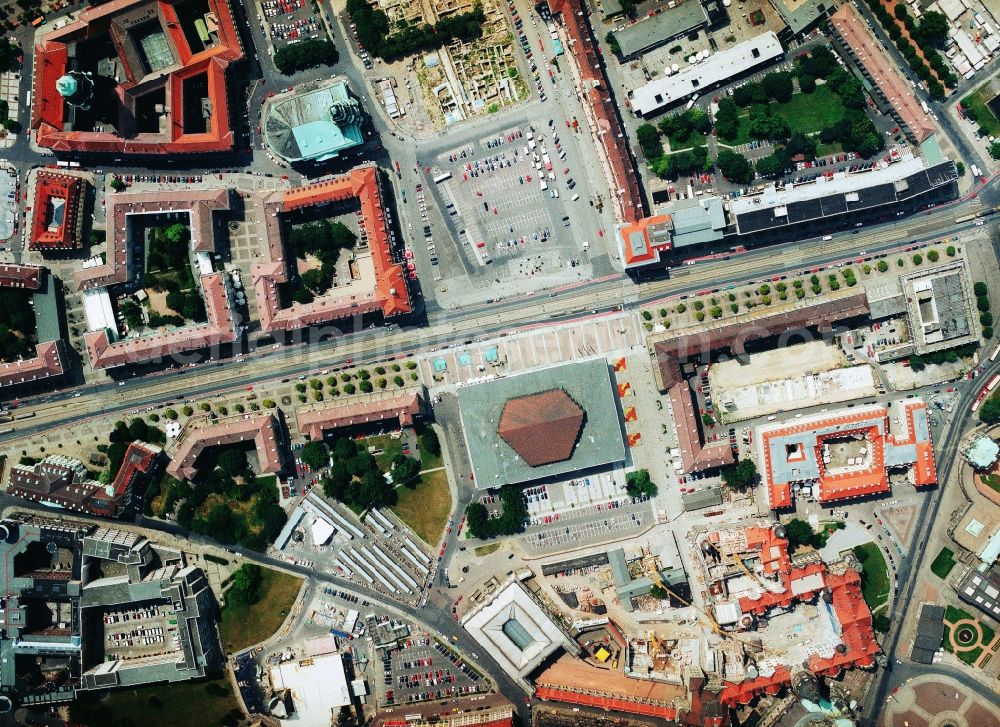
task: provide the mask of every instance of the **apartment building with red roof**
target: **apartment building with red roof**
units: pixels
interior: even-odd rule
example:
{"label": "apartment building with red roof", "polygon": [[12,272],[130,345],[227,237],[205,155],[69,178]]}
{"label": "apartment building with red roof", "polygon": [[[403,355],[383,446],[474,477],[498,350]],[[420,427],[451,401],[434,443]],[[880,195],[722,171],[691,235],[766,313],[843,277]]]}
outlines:
{"label": "apartment building with red roof", "polygon": [[[73,272],[77,288],[84,292],[139,281],[143,272],[133,264],[142,258],[133,254],[133,247],[144,243],[135,239],[135,223],[138,217],[187,214],[190,232],[190,247],[196,254],[214,251],[215,213],[229,210],[229,190],[225,188],[203,190],[179,190],[109,195],[105,213],[109,222],[106,260]],[[91,366],[100,369],[157,361],[181,352],[215,347],[231,343],[237,339],[229,276],[221,271],[196,276],[205,305],[207,322],[119,339],[117,329],[102,328],[85,333],[84,338]]]}
{"label": "apartment building with red roof", "polygon": [[842,47],[852,61],[863,73],[869,82],[876,100],[888,105],[903,131],[919,144],[934,133],[934,126],[929,116],[924,110],[913,88],[901,72],[881,41],[874,36],[866,20],[852,4],[848,3],[840,6],[829,20]]}
{"label": "apartment building with red roof", "polygon": [[[266,332],[280,331],[287,332],[355,315],[379,312],[386,318],[412,312],[412,306],[403,265],[393,260],[391,239],[377,169],[374,165],[364,165],[338,177],[287,190],[264,193],[258,197],[255,212],[257,230],[261,243],[261,262],[253,265],[252,276],[262,329]],[[360,207],[359,221],[363,227],[374,271],[373,289],[350,291],[338,296],[333,290],[307,304],[293,303],[287,307],[283,304],[280,286],[290,281],[295,258],[286,248],[282,227],[283,215],[316,206],[355,199]]]}
{"label": "apartment building with red roof", "polygon": [[86,468],[79,460],[61,455],[51,456],[32,466],[16,465],[11,468],[8,493],[28,500],[77,512],[82,512],[112,518],[121,516],[153,475],[158,465],[159,448],[139,442],[132,442],[127,448],[121,465],[109,486],[88,478]]}
{"label": "apartment building with red roof", "polygon": [[297,415],[297,425],[299,432],[314,441],[322,440],[325,432],[345,427],[362,425],[397,418],[401,427],[411,426],[422,411],[420,396],[415,392],[403,394],[380,399],[370,399],[332,406],[324,406],[299,411]]}
{"label": "apartment building with red roof", "polygon": [[33,202],[31,210],[31,228],[28,238],[29,249],[38,251],[67,250],[80,249],[82,245],[84,196],[87,182],[83,177],[42,169],[35,174]]}
{"label": "apartment building with red roof", "polygon": [[778,510],[792,507],[794,488],[816,488],[818,499],[822,504],[890,492],[890,471],[906,470],[910,483],[919,488],[937,483],[937,476],[926,403],[919,399],[907,399],[891,406],[873,405],[802,417],[786,423],[771,423],[757,428],[756,450],[758,465],[771,509]]}
{"label": "apartment building with red roof", "polygon": [[582,79],[582,89],[591,123],[596,127],[602,164],[606,167],[616,219],[626,224],[634,224],[646,215],[645,201],[639,188],[639,175],[619,118],[619,111],[611,95],[611,86],[605,73],[604,66],[591,29],[586,19],[590,11],[581,0],[547,0],[550,13],[561,15],[569,40],[569,50],[576,62],[578,71]]}
{"label": "apartment building with red roof", "polygon": [[228,0],[206,0],[203,7],[178,0],[114,0],[86,8],[67,23],[43,33],[35,47],[31,125],[37,145],[61,152],[152,155],[226,152],[233,148],[235,137],[231,124],[229,68],[245,57]]}
{"label": "apartment building with red roof", "polygon": [[[35,347],[35,355],[30,358],[0,363],[0,388],[33,383],[62,376],[65,372],[66,359],[62,340],[38,341]],[[0,288],[11,288],[31,291],[36,296],[53,294],[51,290],[52,282],[47,276],[47,269],[39,266],[12,264],[0,264]],[[36,315],[41,313],[36,306]]]}
{"label": "apartment building with red roof", "polygon": [[686,381],[678,381],[668,390],[668,397],[677,435],[678,445],[681,455],[681,466],[684,473],[700,472],[711,469],[716,469],[735,462],[735,458],[728,439],[711,442],[704,441],[695,409],[690,386]]}
{"label": "apartment building with red roof", "polygon": [[283,424],[273,412],[249,415],[238,415],[214,420],[207,417],[196,417],[188,420],[176,439],[172,441],[167,451],[170,461],[166,468],[167,474],[179,479],[194,479],[198,471],[198,459],[208,448],[253,442],[256,450],[260,473],[276,474],[282,471],[284,465]]}

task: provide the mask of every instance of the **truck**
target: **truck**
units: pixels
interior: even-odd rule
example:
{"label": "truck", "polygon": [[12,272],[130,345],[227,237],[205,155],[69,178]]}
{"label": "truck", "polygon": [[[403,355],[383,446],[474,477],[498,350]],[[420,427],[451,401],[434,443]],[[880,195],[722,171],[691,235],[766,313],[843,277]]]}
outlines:
{"label": "truck", "polygon": [[548,172],[552,171],[553,167],[550,158],[548,154],[542,154],[542,160],[545,166],[545,170]]}

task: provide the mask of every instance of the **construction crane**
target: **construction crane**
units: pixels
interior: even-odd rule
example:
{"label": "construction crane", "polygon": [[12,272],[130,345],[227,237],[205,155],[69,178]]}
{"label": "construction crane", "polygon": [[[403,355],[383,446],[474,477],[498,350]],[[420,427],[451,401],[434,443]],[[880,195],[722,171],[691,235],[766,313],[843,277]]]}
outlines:
{"label": "construction crane", "polygon": [[743,571],[751,579],[766,592],[768,590],[758,576],[749,570],[738,553],[733,553],[732,556],[737,564]]}
{"label": "construction crane", "polygon": [[711,614],[688,601],[680,596],[666,585],[661,578],[655,568],[650,568],[650,577],[656,585],[670,596],[686,606],[692,608],[700,614],[711,629],[717,634],[725,638],[732,638],[741,641],[732,634],[722,629]]}

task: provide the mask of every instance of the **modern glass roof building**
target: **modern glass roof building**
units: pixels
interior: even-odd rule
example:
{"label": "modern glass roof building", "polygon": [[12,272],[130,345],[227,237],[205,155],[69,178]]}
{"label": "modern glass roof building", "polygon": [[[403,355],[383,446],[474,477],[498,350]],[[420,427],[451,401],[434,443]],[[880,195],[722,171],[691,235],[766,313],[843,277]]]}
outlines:
{"label": "modern glass roof building", "polygon": [[352,96],[346,79],[337,79],[317,87],[311,85],[274,99],[265,107],[263,132],[268,146],[278,155],[289,162],[308,161],[324,161],[335,157],[344,151],[363,143],[363,113],[358,99]]}

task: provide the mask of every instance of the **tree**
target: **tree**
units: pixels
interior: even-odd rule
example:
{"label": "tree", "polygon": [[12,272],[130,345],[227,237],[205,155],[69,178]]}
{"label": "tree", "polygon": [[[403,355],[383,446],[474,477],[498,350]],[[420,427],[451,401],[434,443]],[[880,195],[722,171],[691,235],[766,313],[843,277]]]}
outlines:
{"label": "tree", "polygon": [[421,468],[419,460],[401,454],[397,454],[392,461],[391,473],[394,484],[406,484],[418,476]]}
{"label": "tree", "polygon": [[244,563],[233,575],[231,585],[227,594],[228,598],[233,602],[248,605],[256,603],[260,597],[260,588],[262,581],[262,571],[259,565]]}
{"label": "tree", "polygon": [[737,136],[739,128],[739,114],[738,109],[734,101],[727,97],[720,100],[715,117],[715,126],[717,135],[724,139],[733,139]]}
{"label": "tree", "polygon": [[121,179],[117,177],[113,177],[110,183],[111,188],[116,192],[122,192],[126,187],[125,183]]}
{"label": "tree", "polygon": [[922,45],[940,45],[948,38],[949,23],[945,15],[936,11],[927,11],[921,16],[916,37]]}
{"label": "tree", "polygon": [[790,550],[794,551],[803,546],[808,545],[813,541],[815,534],[809,523],[803,520],[796,518],[784,525],[785,534],[788,541]]}
{"label": "tree", "polygon": [[979,414],[981,421],[987,424],[995,424],[1000,422],[1000,395],[994,395],[983,402],[979,410]]}
{"label": "tree", "polygon": [[981,281],[975,281],[973,290],[975,297],[982,297],[988,295],[988,288],[985,282]]}
{"label": "tree", "polygon": [[727,487],[741,491],[754,486],[757,482],[758,473],[754,462],[750,459],[743,459],[731,465],[724,467],[721,472],[722,478]]}
{"label": "tree", "polygon": [[883,611],[872,617],[872,624],[875,631],[879,633],[887,633],[891,625],[891,620]]}
{"label": "tree", "polygon": [[851,76],[838,87],[836,91],[841,98],[842,102],[846,108],[861,109],[865,106],[865,95],[863,87],[859,80]]}
{"label": "tree", "polygon": [[815,77],[806,73],[799,74],[799,88],[802,93],[806,94],[810,94],[814,92],[817,84]]}
{"label": "tree", "polygon": [[274,62],[277,69],[284,75],[291,75],[299,71],[322,65],[335,65],[339,59],[339,54],[335,45],[327,40],[313,39],[307,39],[295,45],[285,45],[274,54]]}
{"label": "tree", "polygon": [[435,430],[428,425],[421,433],[419,439],[420,445],[425,452],[434,457],[440,456],[442,450],[438,436]]}
{"label": "tree", "polygon": [[655,599],[660,600],[669,600],[669,594],[663,587],[658,584],[653,584],[648,594]]}
{"label": "tree", "polygon": [[747,159],[741,155],[724,149],[719,152],[717,161],[720,170],[724,177],[732,182],[739,183],[748,183],[753,177],[753,170]]}
{"label": "tree", "polygon": [[636,138],[644,157],[650,162],[654,161],[663,156],[663,149],[658,130],[651,124],[646,123],[638,127],[636,131]]}
{"label": "tree", "polygon": [[786,167],[784,159],[784,155],[780,154],[777,151],[769,155],[758,160],[756,164],[756,171],[761,177],[770,178],[776,177],[782,173]]}
{"label": "tree", "polygon": [[313,470],[319,470],[326,466],[329,460],[329,454],[326,445],[321,441],[313,441],[306,444],[301,451],[300,457],[303,462]]}
{"label": "tree", "polygon": [[163,235],[166,240],[174,245],[181,244],[186,244],[190,238],[190,232],[188,227],[181,223],[175,223],[170,225],[163,230]]}
{"label": "tree", "polygon": [[992,143],[990,147],[990,154],[992,158],[996,159],[1000,159],[1000,141]]}
{"label": "tree", "polygon": [[761,82],[764,91],[769,98],[780,103],[785,103],[790,100],[794,91],[793,85],[792,74],[787,72],[773,72],[765,75]]}
{"label": "tree", "polygon": [[651,481],[648,470],[644,469],[640,469],[626,474],[626,489],[629,495],[633,497],[655,497],[658,491],[657,486]]}
{"label": "tree", "polygon": [[754,82],[749,82],[733,90],[732,98],[737,106],[745,108],[755,104],[766,104],[768,101],[768,96],[762,85]]}
{"label": "tree", "polygon": [[227,447],[219,456],[216,463],[218,468],[231,477],[242,475],[246,473],[248,465],[246,454],[240,447]]}

